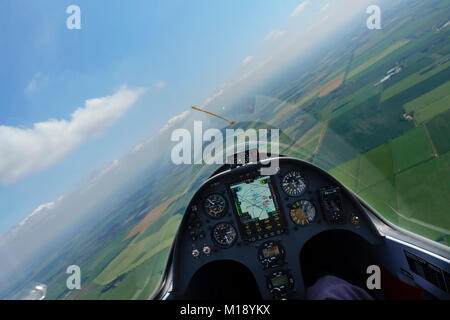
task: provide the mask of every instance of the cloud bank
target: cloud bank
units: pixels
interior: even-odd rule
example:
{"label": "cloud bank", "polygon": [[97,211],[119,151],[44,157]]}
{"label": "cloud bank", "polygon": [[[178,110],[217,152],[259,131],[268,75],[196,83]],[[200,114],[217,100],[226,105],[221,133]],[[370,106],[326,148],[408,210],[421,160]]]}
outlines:
{"label": "cloud bank", "polygon": [[98,136],[120,118],[139,98],[145,90],[141,88],[133,90],[123,86],[117,92],[110,96],[86,100],[84,107],[76,110],[72,113],[70,121],[51,119],[45,122],[35,123],[32,128],[22,128],[0,125],[0,178],[3,183],[11,183],[24,176],[44,169],[59,161],[67,154],[93,136]]}

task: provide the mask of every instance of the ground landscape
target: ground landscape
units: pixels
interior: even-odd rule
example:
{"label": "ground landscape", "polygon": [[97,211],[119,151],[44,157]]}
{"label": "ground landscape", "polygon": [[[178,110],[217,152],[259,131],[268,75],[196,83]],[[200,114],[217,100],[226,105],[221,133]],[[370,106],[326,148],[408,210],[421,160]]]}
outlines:
{"label": "ground landscape", "polygon": [[[276,81],[262,94],[273,99],[255,105],[253,120],[281,129],[289,139],[289,147],[281,150],[283,154],[304,159],[324,168],[389,220],[399,226],[446,245],[450,244],[450,217],[447,208],[450,191],[450,102],[450,27],[440,28],[449,21],[450,1],[413,1],[414,6],[404,6],[383,17],[383,29],[373,32],[361,27],[318,58],[313,67],[291,66],[289,76],[281,81]],[[144,179],[121,203],[104,214],[101,223],[78,234],[76,239],[42,263],[28,278],[48,285],[47,299],[146,299],[158,283],[186,204],[200,184],[214,169],[210,166],[179,166],[167,165],[157,179]],[[66,288],[66,266],[75,263],[82,269],[82,289],[71,291]],[[385,77],[394,67],[396,74]]]}
{"label": "ground landscape", "polygon": [[[290,121],[300,109],[310,109],[317,122],[304,134],[304,125],[288,134],[297,141],[288,153],[302,157],[323,167],[392,222],[406,229],[448,245],[449,241],[450,216],[445,213],[450,186],[448,177],[450,172],[448,157],[449,145],[450,90],[450,55],[449,28],[437,30],[448,21],[448,1],[441,1],[438,6],[445,10],[432,10],[436,4],[422,5],[421,10],[412,7],[405,16],[386,21],[382,34],[374,36],[369,33],[352,39],[352,52],[346,55],[336,52],[316,67],[316,71],[307,76],[314,84],[305,79],[304,87],[298,86],[283,90],[278,99],[291,102],[290,110],[275,122]],[[381,84],[375,85],[395,66],[402,70]],[[322,76],[330,65],[339,67],[328,76]],[[345,69],[345,77],[340,73]]]}

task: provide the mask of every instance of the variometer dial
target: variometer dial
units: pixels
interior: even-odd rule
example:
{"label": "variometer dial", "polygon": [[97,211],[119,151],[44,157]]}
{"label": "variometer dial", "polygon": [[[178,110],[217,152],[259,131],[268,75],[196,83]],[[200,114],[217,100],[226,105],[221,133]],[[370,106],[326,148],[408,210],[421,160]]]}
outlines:
{"label": "variometer dial", "polygon": [[283,177],[282,182],[282,188],[284,192],[290,196],[296,197],[302,195],[305,191],[307,187],[306,181],[304,177],[302,175],[300,171],[290,171]]}
{"label": "variometer dial", "polygon": [[225,211],[226,207],[226,201],[224,197],[222,195],[218,194],[210,194],[205,200],[204,205],[206,213],[210,216],[214,218],[217,218],[222,217]]}
{"label": "variometer dial", "polygon": [[214,242],[219,245],[223,247],[231,247],[234,243],[236,239],[237,235],[236,229],[230,224],[228,223],[219,223],[213,228],[212,233],[212,237]]}
{"label": "variometer dial", "polygon": [[316,209],[313,203],[307,200],[299,200],[292,205],[290,209],[290,216],[293,222],[298,225],[305,225],[309,224],[314,221],[316,214]]}

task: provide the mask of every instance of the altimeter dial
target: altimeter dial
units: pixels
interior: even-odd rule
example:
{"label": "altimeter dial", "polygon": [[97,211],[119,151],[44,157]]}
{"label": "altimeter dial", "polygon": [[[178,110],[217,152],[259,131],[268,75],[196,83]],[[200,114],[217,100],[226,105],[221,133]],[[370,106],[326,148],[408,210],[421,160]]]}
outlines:
{"label": "altimeter dial", "polygon": [[236,229],[229,223],[219,223],[213,228],[212,233],[212,237],[214,242],[220,246],[225,248],[230,247],[233,245],[236,239],[237,235]]}
{"label": "altimeter dial", "polygon": [[316,209],[313,203],[307,200],[300,200],[296,202],[290,207],[290,216],[293,222],[298,225],[305,225],[309,224],[313,222],[316,216]]}

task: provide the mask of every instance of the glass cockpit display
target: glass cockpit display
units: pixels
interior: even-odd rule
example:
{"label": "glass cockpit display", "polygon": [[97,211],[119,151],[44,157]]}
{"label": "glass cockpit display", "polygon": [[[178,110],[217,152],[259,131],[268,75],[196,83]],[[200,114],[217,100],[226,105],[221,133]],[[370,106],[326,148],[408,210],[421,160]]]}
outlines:
{"label": "glass cockpit display", "polygon": [[272,182],[269,176],[264,176],[251,179],[231,185],[230,188],[240,224],[240,228],[244,238],[250,241],[255,241],[282,233],[285,226],[284,220],[280,213],[279,205],[278,204]]}
{"label": "glass cockpit display", "polygon": [[274,287],[286,286],[289,282],[288,277],[286,274],[282,274],[282,275],[271,278],[271,282]]}
{"label": "glass cockpit display", "polygon": [[265,269],[274,268],[278,267],[284,264],[285,253],[285,249],[279,242],[275,241],[269,241],[264,243],[259,247],[258,252],[258,256],[260,261],[263,265]]}

